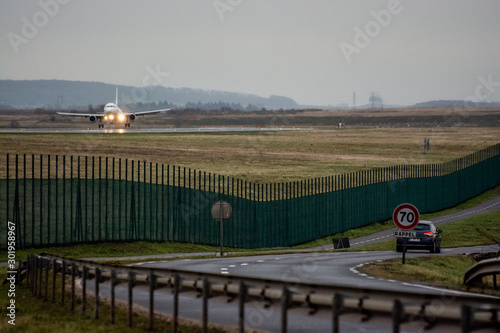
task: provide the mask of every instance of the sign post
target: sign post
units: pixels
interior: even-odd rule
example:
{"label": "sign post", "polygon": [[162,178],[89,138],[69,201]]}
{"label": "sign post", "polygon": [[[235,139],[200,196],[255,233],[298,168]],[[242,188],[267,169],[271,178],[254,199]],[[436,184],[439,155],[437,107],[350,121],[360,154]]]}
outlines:
{"label": "sign post", "polygon": [[393,215],[393,220],[395,224],[400,230],[394,231],[394,236],[397,237],[403,238],[402,260],[402,264],[405,264],[406,244],[407,238],[416,238],[416,232],[411,230],[419,223],[420,215],[418,209],[414,206],[410,204],[406,203],[400,205],[394,210]]}
{"label": "sign post", "polygon": [[223,247],[223,222],[231,217],[232,212],[232,208],[230,204],[226,201],[219,201],[215,203],[214,203],[211,209],[211,213],[213,218],[220,223],[220,256],[222,257],[224,256]]}

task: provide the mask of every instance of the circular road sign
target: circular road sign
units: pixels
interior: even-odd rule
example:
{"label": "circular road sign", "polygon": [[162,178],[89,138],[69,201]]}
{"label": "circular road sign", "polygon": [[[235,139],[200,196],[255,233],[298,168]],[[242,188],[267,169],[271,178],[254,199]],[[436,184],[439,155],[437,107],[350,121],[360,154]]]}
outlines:
{"label": "circular road sign", "polygon": [[221,221],[223,222],[231,217],[232,212],[232,208],[230,204],[226,201],[219,201],[215,203],[214,203],[211,209],[211,213],[213,218],[217,221]]}
{"label": "circular road sign", "polygon": [[418,209],[414,206],[408,203],[399,205],[394,211],[393,214],[393,220],[396,226],[402,230],[410,230],[414,228],[418,224],[420,216]]}

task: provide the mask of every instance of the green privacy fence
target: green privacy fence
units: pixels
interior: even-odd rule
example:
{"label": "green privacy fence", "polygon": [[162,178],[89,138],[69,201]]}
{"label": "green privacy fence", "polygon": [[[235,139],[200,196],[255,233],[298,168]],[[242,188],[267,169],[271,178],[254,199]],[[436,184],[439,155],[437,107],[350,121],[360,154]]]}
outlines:
{"label": "green privacy fence", "polygon": [[423,213],[445,209],[477,195],[490,188],[500,184],[500,143],[462,158],[442,164],[403,165],[285,183],[257,184],[225,176],[174,166],[104,157],[78,157],[30,155],[3,156],[0,162],[6,176],[0,180],[0,217],[5,226],[0,231],[0,247],[7,248],[7,221],[11,222],[15,229],[17,248],[108,241],[171,241],[219,245],[219,228],[209,212],[212,204],[219,200],[227,200],[234,210],[231,219],[224,223],[224,245],[243,248],[255,248],[293,245],[390,218],[395,207],[404,202],[415,204]]}

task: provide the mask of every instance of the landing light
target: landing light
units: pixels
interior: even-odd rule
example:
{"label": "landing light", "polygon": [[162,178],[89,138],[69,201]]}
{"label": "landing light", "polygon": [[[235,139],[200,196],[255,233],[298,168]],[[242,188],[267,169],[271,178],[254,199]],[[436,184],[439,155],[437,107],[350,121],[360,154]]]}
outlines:
{"label": "landing light", "polygon": [[125,116],[122,114],[121,113],[118,117],[118,118],[120,121],[124,121],[125,120]]}
{"label": "landing light", "polygon": [[114,115],[109,115],[109,119],[112,120],[114,119]]}

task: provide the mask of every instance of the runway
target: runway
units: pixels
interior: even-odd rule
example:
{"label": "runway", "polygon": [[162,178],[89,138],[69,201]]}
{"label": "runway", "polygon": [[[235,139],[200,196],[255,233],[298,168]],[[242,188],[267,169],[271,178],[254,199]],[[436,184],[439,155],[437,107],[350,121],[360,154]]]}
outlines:
{"label": "runway", "polygon": [[305,128],[285,127],[224,127],[210,127],[166,128],[120,128],[98,129],[86,128],[88,129],[75,129],[63,128],[59,129],[33,128],[24,128],[18,129],[4,128],[0,129],[0,133],[48,133],[52,134],[56,133],[71,134],[83,133],[87,134],[91,133],[102,134],[116,134],[139,133],[206,133],[229,132],[248,132],[271,131],[275,132],[278,131],[282,131],[305,130]]}

